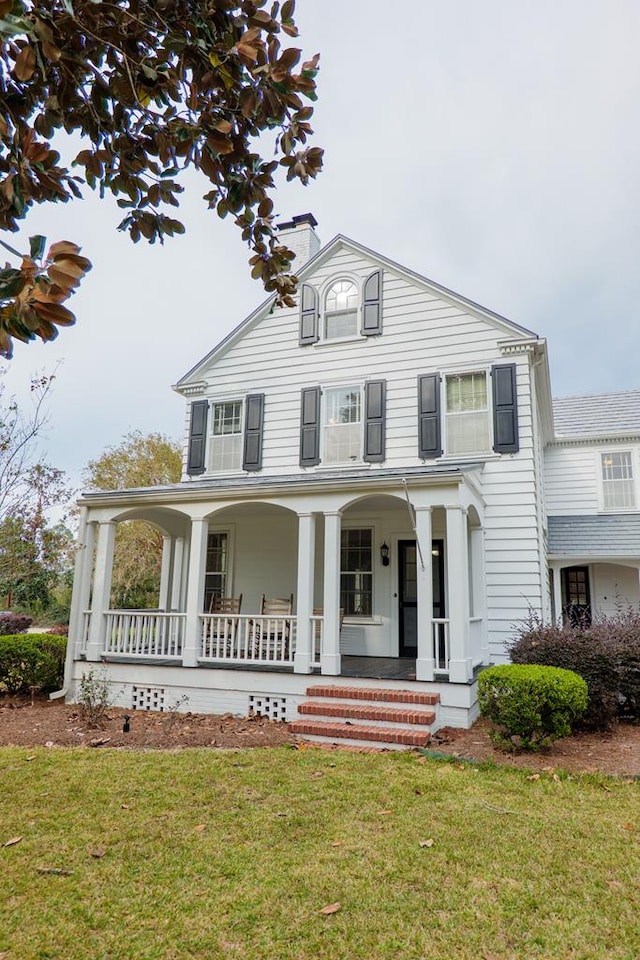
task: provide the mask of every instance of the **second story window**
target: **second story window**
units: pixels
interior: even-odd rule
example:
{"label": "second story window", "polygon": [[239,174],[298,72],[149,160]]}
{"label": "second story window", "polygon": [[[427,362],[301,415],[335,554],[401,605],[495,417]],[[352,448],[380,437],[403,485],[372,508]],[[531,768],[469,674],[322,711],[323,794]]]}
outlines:
{"label": "second story window", "polygon": [[348,280],[339,280],[332,285],[326,295],[325,304],[325,328],[324,333],[326,339],[332,339],[357,336],[358,332],[358,291],[356,285]]}
{"label": "second story window", "polygon": [[210,449],[209,458],[209,470],[213,472],[221,472],[239,470],[242,465],[242,416],[243,404],[241,400],[217,402],[212,405]]}
{"label": "second story window", "polygon": [[630,451],[601,453],[602,486],[603,492],[603,505],[605,510],[615,510],[636,509],[636,500],[633,473],[632,455]]}
{"label": "second story window", "polygon": [[491,444],[486,372],[481,371],[467,374],[446,376],[446,450],[448,454],[456,455],[486,452],[491,449]]}
{"label": "second story window", "polygon": [[329,388],[325,391],[324,449],[323,461],[327,463],[342,463],[362,459],[361,393],[360,386]]}

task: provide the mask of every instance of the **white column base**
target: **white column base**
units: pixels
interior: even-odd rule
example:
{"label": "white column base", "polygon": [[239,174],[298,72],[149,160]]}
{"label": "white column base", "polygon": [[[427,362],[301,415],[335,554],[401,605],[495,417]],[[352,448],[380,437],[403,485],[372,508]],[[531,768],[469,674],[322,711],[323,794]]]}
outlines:
{"label": "white column base", "polygon": [[323,654],[321,657],[321,671],[322,675],[340,676],[341,672],[341,657],[339,653],[337,654]]}
{"label": "white column base", "polygon": [[457,660],[452,659],[449,663],[449,682],[458,683],[467,683],[473,678],[473,667],[471,659]]}
{"label": "white column base", "polygon": [[427,659],[416,659],[416,680],[421,681],[434,681],[434,667],[433,658]]}

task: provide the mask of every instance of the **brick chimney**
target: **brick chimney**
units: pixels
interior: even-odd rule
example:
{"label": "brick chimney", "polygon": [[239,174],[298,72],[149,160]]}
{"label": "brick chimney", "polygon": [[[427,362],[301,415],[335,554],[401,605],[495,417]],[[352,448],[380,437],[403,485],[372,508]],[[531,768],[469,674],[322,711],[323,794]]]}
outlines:
{"label": "brick chimney", "polygon": [[278,224],[279,235],[283,243],[296,253],[296,258],[291,265],[294,273],[310,260],[318,251],[321,245],[320,240],[315,231],[317,222],[311,212],[293,217],[291,221]]}

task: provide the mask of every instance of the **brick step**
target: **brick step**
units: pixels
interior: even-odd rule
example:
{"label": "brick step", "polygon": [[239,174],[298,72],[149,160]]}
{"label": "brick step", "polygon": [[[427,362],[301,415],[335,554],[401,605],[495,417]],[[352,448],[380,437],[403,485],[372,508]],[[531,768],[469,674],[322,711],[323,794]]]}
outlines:
{"label": "brick step", "polygon": [[361,700],[409,704],[434,705],[438,703],[440,698],[439,694],[407,690],[361,687],[357,686],[325,685],[316,685],[307,687],[306,696],[318,697]]}
{"label": "brick step", "polygon": [[366,743],[393,743],[408,746],[427,746],[431,734],[426,730],[418,730],[399,727],[385,727],[363,724],[353,724],[344,722],[330,722],[318,720],[297,720],[289,724],[290,731],[296,735],[303,736],[307,735],[322,737],[328,739],[347,739],[351,741],[362,741]]}
{"label": "brick step", "polygon": [[435,710],[419,710],[406,707],[388,707],[380,705],[366,704],[349,704],[334,702],[326,702],[308,701],[301,703],[298,707],[298,713],[306,715],[326,716],[353,720],[384,721],[390,723],[401,723],[430,726],[435,719]]}

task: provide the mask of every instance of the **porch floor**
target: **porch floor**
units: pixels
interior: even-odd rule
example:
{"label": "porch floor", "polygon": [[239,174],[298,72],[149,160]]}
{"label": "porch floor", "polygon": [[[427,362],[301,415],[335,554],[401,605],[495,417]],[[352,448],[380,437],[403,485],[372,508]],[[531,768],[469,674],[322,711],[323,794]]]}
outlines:
{"label": "porch floor", "polygon": [[416,680],[416,663],[415,658],[381,657],[374,657],[342,655],[341,660],[341,676],[346,677],[377,679],[402,680]]}

